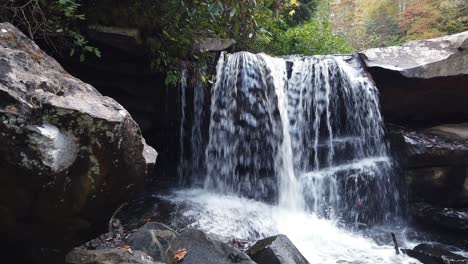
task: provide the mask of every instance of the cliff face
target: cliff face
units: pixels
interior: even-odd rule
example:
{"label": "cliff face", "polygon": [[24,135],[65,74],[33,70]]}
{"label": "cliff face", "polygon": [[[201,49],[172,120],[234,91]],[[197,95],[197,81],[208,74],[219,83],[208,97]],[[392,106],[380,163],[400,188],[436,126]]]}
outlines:
{"label": "cliff face", "polygon": [[370,49],[360,53],[379,89],[381,94],[382,111],[387,121],[403,125],[416,126],[427,126],[455,122],[467,122],[468,110],[466,106],[468,101],[468,32],[461,33],[435,39],[416,41],[400,46]]}
{"label": "cliff face", "polygon": [[402,169],[402,176],[406,184],[410,206],[409,212],[416,221],[438,228],[467,233],[468,219],[468,126],[468,72],[468,31],[435,39],[411,42],[402,46],[371,49],[360,53],[381,94],[381,108],[386,121],[397,125],[388,125],[388,132],[393,151]]}

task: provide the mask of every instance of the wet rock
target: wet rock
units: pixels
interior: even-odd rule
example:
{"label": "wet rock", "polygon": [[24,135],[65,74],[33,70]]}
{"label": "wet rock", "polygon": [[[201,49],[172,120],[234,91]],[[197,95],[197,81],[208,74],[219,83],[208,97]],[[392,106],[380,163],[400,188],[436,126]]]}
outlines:
{"label": "wet rock", "polygon": [[33,248],[38,251],[22,250],[22,254],[38,255],[47,249],[55,252],[86,241],[94,231],[103,229],[115,209],[129,196],[143,188],[146,177],[155,163],[157,152],[146,144],[138,126],[127,111],[113,99],[103,96],[92,87],[68,74],[56,61],[40,50],[38,46],[9,23],[0,23],[0,205],[1,223],[6,226],[0,229],[2,238],[23,248]]}
{"label": "wet rock", "polygon": [[399,164],[402,166],[406,184],[408,188],[410,201],[415,202],[428,202],[437,205],[449,207],[468,207],[468,190],[467,186],[468,172],[468,138],[466,134],[468,124],[459,124],[457,125],[446,125],[425,129],[417,130],[400,127],[391,126],[387,126],[391,140],[393,150],[399,161]]}
{"label": "wet rock", "polygon": [[149,256],[145,253],[141,251],[136,250],[114,249],[95,250],[75,249],[69,253],[66,257],[65,264],[109,264],[114,263],[131,264],[163,264],[160,262],[156,262]]}
{"label": "wet rock", "polygon": [[247,254],[256,262],[260,264],[302,264],[309,263],[289,239],[286,235],[279,235],[270,237],[259,241],[247,250]]}
{"label": "wet rock", "polygon": [[164,262],[168,262],[173,259],[175,253],[177,249],[172,248],[171,244],[178,236],[177,232],[163,224],[155,222],[151,222],[146,224],[139,229],[128,238],[127,243],[133,249],[140,250],[147,253],[154,259],[158,261]]}
{"label": "wet rock", "polygon": [[182,249],[186,248],[187,252],[183,260],[183,264],[228,264],[233,263],[250,264],[254,264],[255,262],[251,260],[248,255],[233,247],[219,240],[214,237],[196,229],[187,228],[182,231],[177,239],[173,241],[171,247],[176,250]]}
{"label": "wet rock", "polygon": [[410,213],[414,220],[420,223],[433,227],[459,232],[463,232],[468,234],[468,209],[464,209],[444,208],[432,206],[428,204],[424,203],[418,203],[410,205]]}
{"label": "wet rock", "polygon": [[417,259],[423,263],[426,264],[464,264],[468,263],[468,258],[456,254],[449,251],[442,246],[437,245],[425,244],[418,244],[414,249],[410,250],[404,250],[404,253],[412,257]]}
{"label": "wet rock", "polygon": [[382,111],[387,121],[402,124],[434,125],[451,122],[465,122],[468,115],[466,85],[468,81],[468,31],[459,34],[433,39],[410,42],[401,46],[379,48],[366,50],[360,53],[380,92],[381,98]]}

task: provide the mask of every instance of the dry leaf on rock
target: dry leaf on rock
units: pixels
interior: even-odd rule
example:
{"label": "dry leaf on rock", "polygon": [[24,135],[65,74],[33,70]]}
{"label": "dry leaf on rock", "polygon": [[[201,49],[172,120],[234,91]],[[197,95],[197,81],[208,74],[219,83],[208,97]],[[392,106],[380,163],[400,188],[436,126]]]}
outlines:
{"label": "dry leaf on rock", "polygon": [[180,248],[182,249],[178,249],[175,255],[175,259],[177,259],[179,261],[183,259],[187,253],[187,250],[184,248]]}

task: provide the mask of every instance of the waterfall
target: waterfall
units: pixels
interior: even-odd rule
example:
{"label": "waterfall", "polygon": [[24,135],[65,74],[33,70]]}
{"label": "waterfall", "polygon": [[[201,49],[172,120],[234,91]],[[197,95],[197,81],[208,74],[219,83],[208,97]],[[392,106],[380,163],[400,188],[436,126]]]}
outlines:
{"label": "waterfall", "polygon": [[[186,67],[184,66],[181,71],[181,80],[179,84],[179,106],[179,164],[177,168],[179,183],[186,186],[195,184],[203,181],[205,166],[204,162],[205,134],[203,131],[206,117],[205,100],[206,95],[205,84],[196,78],[192,83]],[[207,69],[200,69],[202,75]]]}
{"label": "waterfall", "polygon": [[336,213],[349,220],[369,222],[380,219],[395,211],[398,198],[392,176],[392,165],[385,145],[383,122],[379,109],[378,91],[373,83],[360,68],[360,60],[351,56],[326,56],[274,58],[263,54],[257,55],[245,52],[222,55],[218,63],[216,81],[212,93],[209,139],[205,154],[207,174],[203,188],[222,193],[234,194],[255,199],[277,202],[282,206],[310,211],[326,217],[334,217]]}
{"label": "waterfall", "polygon": [[211,112],[208,145],[206,149],[206,161],[207,175],[204,188],[224,193],[233,193],[261,200],[275,199],[278,195],[277,186],[278,167],[275,160],[279,150],[279,143],[282,138],[281,120],[278,110],[274,84],[271,74],[264,71],[269,70],[263,61],[256,55],[244,52],[226,56],[227,58],[221,57],[218,64],[217,79],[212,91],[211,104]]}
{"label": "waterfall", "polygon": [[[361,263],[406,263],[406,256],[395,256],[392,245],[379,245],[357,233],[358,228],[386,222],[390,216],[398,214],[398,192],[395,181],[393,165],[386,146],[383,120],[379,108],[379,94],[373,82],[367,75],[358,56],[304,56],[272,57],[267,55],[239,52],[232,54],[222,53],[217,64],[215,81],[208,97],[204,95],[198,84],[192,94],[181,92],[183,112],[181,126],[181,157],[179,170],[184,172],[182,178],[191,183],[190,189],[178,190],[165,198],[179,204],[181,219],[174,220],[222,237],[255,240],[280,233],[287,234],[311,263],[350,263],[357,260]],[[186,111],[191,105],[194,111]]]}
{"label": "waterfall", "polygon": [[180,118],[179,119],[179,165],[177,169],[178,179],[179,177],[179,182],[183,183],[185,178],[187,164],[185,154],[186,156],[185,145],[185,129],[187,120],[186,119],[187,95],[186,97],[187,87],[187,68],[183,67],[181,71],[181,78],[179,86],[179,107],[180,105],[179,114]]}

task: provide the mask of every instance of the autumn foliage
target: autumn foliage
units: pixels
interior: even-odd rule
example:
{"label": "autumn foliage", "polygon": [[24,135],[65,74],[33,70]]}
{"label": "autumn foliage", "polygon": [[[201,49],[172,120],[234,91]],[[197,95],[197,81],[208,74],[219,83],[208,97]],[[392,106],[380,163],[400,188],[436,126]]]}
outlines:
{"label": "autumn foliage", "polygon": [[335,31],[342,33],[346,36],[350,44],[357,50],[373,47],[397,45],[410,40],[431,38],[460,32],[468,30],[468,1],[464,0],[332,0],[330,15],[333,26]]}

